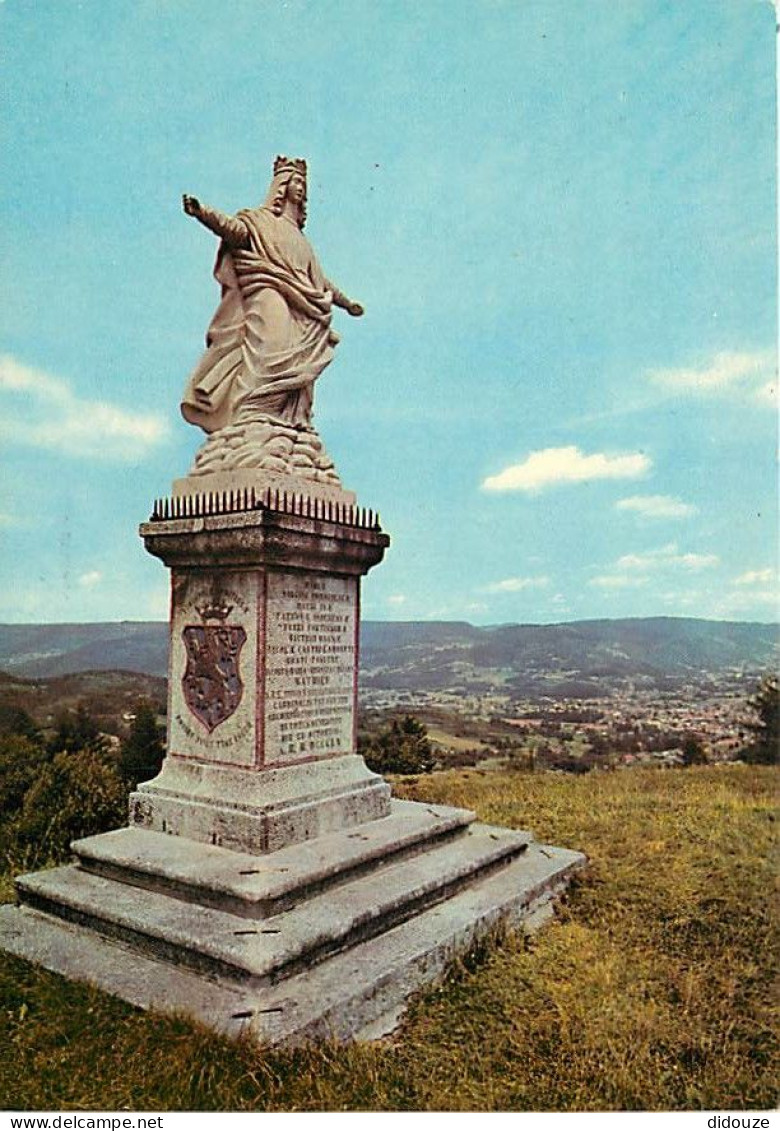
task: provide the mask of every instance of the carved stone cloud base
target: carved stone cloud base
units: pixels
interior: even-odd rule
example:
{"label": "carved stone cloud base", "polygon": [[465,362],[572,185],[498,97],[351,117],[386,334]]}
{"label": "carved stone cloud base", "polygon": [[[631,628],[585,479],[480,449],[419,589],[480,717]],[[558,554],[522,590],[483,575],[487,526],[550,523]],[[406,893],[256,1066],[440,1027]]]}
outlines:
{"label": "carved stone cloud base", "polygon": [[[334,483],[309,480],[303,481],[295,476],[256,469],[246,469],[239,471],[193,475],[174,480],[172,499],[201,499],[201,513],[207,513],[206,501],[210,497],[233,497],[234,502],[230,509],[237,511],[248,509],[248,502],[243,500],[243,492],[249,500],[253,492],[255,502],[273,509],[293,513],[298,509],[305,509],[305,502],[331,502],[340,506],[354,507],[356,502],[355,494]],[[293,507],[293,498],[301,500],[302,508]],[[322,510],[318,509],[317,517],[329,518]],[[309,509],[313,513],[316,508],[312,505]],[[350,526],[356,524],[349,519]],[[331,519],[339,516],[331,515]]]}
{"label": "carved stone cloud base", "polygon": [[268,416],[233,423],[210,435],[197,454],[189,476],[199,476],[238,470],[254,469],[280,475],[291,475],[303,480],[340,487],[340,479],[319,435],[312,426],[289,426]]}

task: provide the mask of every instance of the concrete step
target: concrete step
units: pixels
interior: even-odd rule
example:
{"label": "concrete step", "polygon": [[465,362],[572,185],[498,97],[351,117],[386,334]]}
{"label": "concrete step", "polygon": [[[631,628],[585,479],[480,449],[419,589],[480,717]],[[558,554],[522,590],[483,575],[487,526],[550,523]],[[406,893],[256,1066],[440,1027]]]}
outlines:
{"label": "concrete step", "polygon": [[290,908],[318,892],[353,879],[382,861],[403,859],[428,850],[433,844],[461,834],[476,819],[472,811],[443,806],[393,800],[389,816],[260,856],[241,853],[135,827],[124,828],[74,842],[72,848],[82,869],[111,879],[255,919],[263,919]]}
{"label": "concrete step", "polygon": [[184,1012],[224,1033],[235,1035],[247,1029],[264,1042],[291,1045],[331,1036],[345,1040],[357,1034],[376,1035],[395,1026],[409,994],[442,972],[448,961],[499,920],[537,925],[574,870],[585,864],[583,854],[533,843],[504,867],[478,878],[461,891],[380,934],[344,950],[278,984],[257,986],[217,977],[204,978],[189,969],[138,952],[85,928],[27,907],[0,906],[0,947],[70,978],[86,980],[138,1007]]}
{"label": "concrete step", "polygon": [[170,895],[125,884],[71,865],[18,878],[16,886],[23,902],[48,913],[88,927],[104,935],[123,939],[139,950],[216,975],[260,984],[283,979],[339,950],[386,930],[449,896],[484,873],[512,859],[527,848],[531,835],[473,823],[458,839],[433,844],[425,853],[406,859],[387,861],[335,888],[321,891],[293,908],[257,922],[227,911],[188,902]]}

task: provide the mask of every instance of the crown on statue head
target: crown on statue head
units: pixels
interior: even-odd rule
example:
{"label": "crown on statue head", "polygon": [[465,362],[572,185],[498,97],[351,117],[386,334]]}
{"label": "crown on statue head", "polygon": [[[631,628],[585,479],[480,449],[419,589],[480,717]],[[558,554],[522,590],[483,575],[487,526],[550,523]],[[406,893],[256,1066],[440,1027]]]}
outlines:
{"label": "crown on statue head", "polygon": [[275,158],[273,170],[274,177],[283,172],[299,173],[305,179],[307,175],[307,168],[305,159],[295,158],[290,158],[280,155]]}

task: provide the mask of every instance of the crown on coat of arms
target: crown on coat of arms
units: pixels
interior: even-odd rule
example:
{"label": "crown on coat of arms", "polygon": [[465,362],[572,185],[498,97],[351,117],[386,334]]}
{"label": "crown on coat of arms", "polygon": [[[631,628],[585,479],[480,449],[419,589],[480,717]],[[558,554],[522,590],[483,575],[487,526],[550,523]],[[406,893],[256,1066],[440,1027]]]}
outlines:
{"label": "crown on coat of arms", "polygon": [[275,158],[273,172],[276,177],[279,173],[289,171],[299,173],[302,177],[306,178],[307,174],[307,168],[305,159],[295,158],[290,158],[280,155]]}
{"label": "crown on coat of arms", "polygon": [[215,603],[211,604],[196,605],[196,610],[203,621],[210,620],[218,620],[223,623],[233,609],[233,605],[219,604]]}

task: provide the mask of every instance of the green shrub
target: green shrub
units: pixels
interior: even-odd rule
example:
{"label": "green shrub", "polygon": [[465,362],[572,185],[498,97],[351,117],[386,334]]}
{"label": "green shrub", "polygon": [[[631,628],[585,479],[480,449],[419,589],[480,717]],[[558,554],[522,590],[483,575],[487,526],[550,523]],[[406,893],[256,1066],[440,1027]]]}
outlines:
{"label": "green shrub", "polygon": [[72,840],[114,828],[126,823],[127,791],[110,754],[104,749],[94,748],[56,754],[50,763],[43,766],[35,781],[26,792],[19,813],[7,824],[8,844],[7,855],[12,865],[34,868],[47,861],[66,859]]}
{"label": "green shrub", "polygon": [[35,741],[39,738],[39,730],[29,713],[22,708],[11,704],[0,704],[0,736],[20,735]]}
{"label": "green shrub", "polygon": [[7,819],[17,812],[21,806],[26,792],[30,788],[48,760],[48,754],[39,743],[21,733],[10,733],[0,738],[0,820]]}

